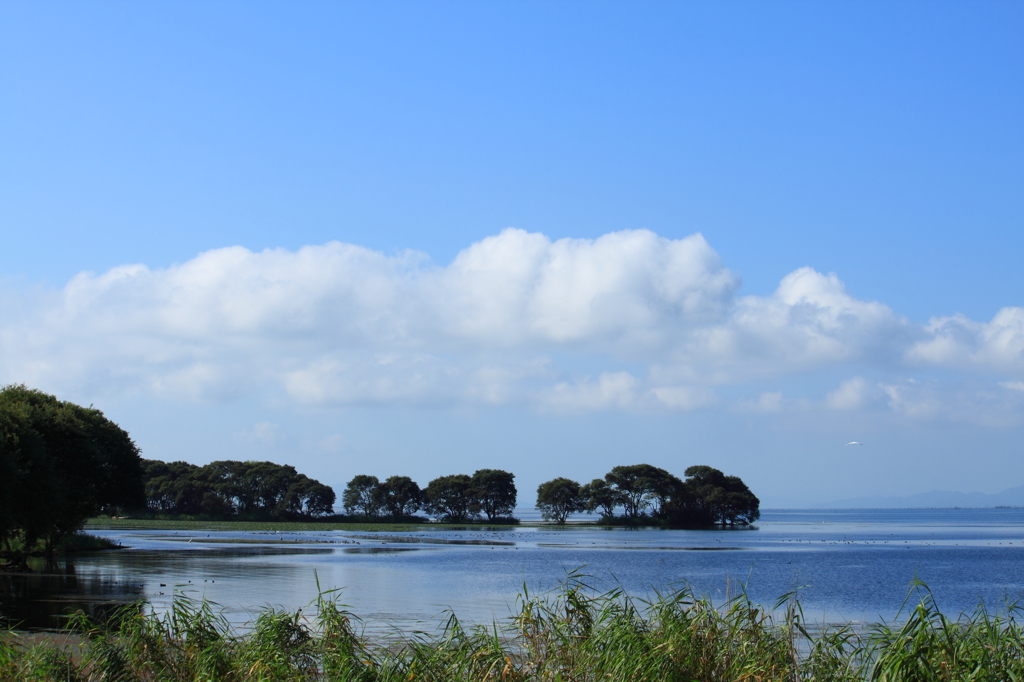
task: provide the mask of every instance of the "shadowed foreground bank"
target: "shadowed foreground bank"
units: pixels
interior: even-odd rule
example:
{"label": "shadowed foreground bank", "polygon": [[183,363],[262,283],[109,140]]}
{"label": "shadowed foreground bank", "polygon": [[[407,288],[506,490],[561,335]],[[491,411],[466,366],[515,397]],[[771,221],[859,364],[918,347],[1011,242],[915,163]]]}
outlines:
{"label": "shadowed foreground bank", "polygon": [[980,610],[953,621],[940,614],[923,584],[912,584],[915,605],[896,626],[810,628],[804,622],[799,603],[789,594],[778,603],[778,621],[742,596],[717,609],[685,589],[646,603],[628,599],[619,591],[596,595],[573,575],[558,592],[541,597],[519,596],[519,612],[509,623],[465,629],[453,614],[437,633],[413,633],[371,642],[358,634],[358,620],[343,609],[330,593],[322,594],[312,615],[271,610],[262,611],[247,633],[237,636],[212,604],[179,597],[166,615],[145,615],[138,606],[124,608],[104,626],[92,626],[82,618],[69,626],[81,633],[78,645],[66,639],[29,643],[7,632],[0,643],[0,680],[116,680],[120,681],[265,680],[344,680],[409,682],[413,680],[697,680],[701,681],[770,680],[1000,681],[1024,679],[1024,647],[1015,604],[1001,615]]}

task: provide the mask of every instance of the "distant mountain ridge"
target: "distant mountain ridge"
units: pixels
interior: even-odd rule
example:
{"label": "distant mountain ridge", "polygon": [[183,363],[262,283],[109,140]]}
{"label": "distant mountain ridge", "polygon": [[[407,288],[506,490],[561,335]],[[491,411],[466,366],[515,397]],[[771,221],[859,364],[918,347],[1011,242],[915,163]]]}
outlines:
{"label": "distant mountain ridge", "polygon": [[948,491],[933,491],[898,497],[889,497],[877,496],[850,498],[812,505],[808,508],[821,509],[868,508],[948,508],[955,507],[978,508],[988,508],[1000,506],[1024,507],[1024,484],[992,494],[974,492],[968,493]]}

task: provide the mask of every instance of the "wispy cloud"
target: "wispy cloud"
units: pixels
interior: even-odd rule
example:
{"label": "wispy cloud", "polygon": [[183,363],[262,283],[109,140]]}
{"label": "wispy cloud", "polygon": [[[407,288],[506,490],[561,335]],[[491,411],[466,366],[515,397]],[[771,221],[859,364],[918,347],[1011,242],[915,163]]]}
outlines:
{"label": "wispy cloud", "polygon": [[241,442],[248,443],[259,444],[265,446],[272,446],[278,444],[286,439],[286,435],[280,425],[275,423],[264,421],[256,424],[249,430],[235,433],[235,438]]}
{"label": "wispy cloud", "polygon": [[862,407],[868,399],[871,389],[863,378],[855,377],[844,382],[836,389],[828,393],[826,397],[826,405],[833,410],[850,410]]}

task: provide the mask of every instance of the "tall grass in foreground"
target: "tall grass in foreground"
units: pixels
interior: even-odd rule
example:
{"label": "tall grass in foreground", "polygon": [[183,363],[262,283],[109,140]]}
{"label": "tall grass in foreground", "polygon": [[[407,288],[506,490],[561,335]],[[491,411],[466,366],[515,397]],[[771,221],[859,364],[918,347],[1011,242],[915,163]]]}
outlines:
{"label": "tall grass in foreground", "polygon": [[619,590],[595,595],[575,574],[555,593],[534,597],[524,590],[511,622],[465,629],[453,614],[438,631],[370,641],[357,633],[358,619],[346,612],[331,593],[321,594],[312,615],[270,609],[262,612],[245,635],[233,634],[227,621],[210,603],[179,596],[166,615],[145,614],[139,607],[126,608],[101,627],[76,618],[69,627],[82,635],[81,645],[64,648],[48,642],[24,647],[13,632],[0,639],[0,680],[34,681],[106,680],[115,681],[277,681],[338,680],[395,682],[467,680],[550,681],[644,680],[751,681],[1000,681],[1024,680],[1024,652],[1014,604],[1003,614],[991,614],[981,608],[954,621],[941,615],[923,584],[912,585],[920,600],[897,626],[880,625],[859,631],[847,626],[815,630],[806,628],[796,595],[788,595],[776,605],[777,619],[742,595],[719,608],[683,589],[644,602],[630,599]]}

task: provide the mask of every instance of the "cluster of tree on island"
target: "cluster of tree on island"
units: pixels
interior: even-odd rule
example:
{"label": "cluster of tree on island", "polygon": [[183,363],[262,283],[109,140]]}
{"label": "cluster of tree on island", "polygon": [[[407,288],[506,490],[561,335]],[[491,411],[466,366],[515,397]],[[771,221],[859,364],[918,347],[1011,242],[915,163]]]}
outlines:
{"label": "cluster of tree on island", "polygon": [[[582,512],[600,513],[604,522],[645,523],[653,521],[672,527],[703,528],[719,525],[731,527],[749,525],[760,517],[759,500],[739,477],[726,475],[717,469],[704,465],[691,466],[684,471],[686,479],[682,480],[663,469],[647,464],[615,466],[603,479],[599,478],[583,485],[566,478],[557,478],[539,485],[536,505],[546,520],[564,525],[569,515]],[[622,516],[616,516],[617,509],[622,509]]]}
{"label": "cluster of tree on island", "polygon": [[456,474],[435,478],[422,490],[416,482],[405,476],[391,476],[381,483],[376,476],[356,475],[347,485],[342,498],[345,511],[349,514],[367,517],[377,517],[385,514],[395,519],[410,517],[421,509],[438,520],[459,523],[478,518],[483,513],[489,522],[512,521],[511,515],[516,505],[517,491],[512,473],[495,469],[480,469],[472,475]]}
{"label": "cluster of tree on island", "polygon": [[332,514],[336,497],[333,488],[296,471],[293,466],[253,461],[218,461],[202,466],[180,461],[167,463],[157,460],[143,460],[147,511],[155,514],[183,516],[204,516],[209,518],[278,519],[298,519]]}
{"label": "cluster of tree on island", "polygon": [[[686,528],[705,528],[719,525],[732,527],[748,525],[760,518],[759,501],[739,477],[726,475],[711,466],[692,466],[686,469],[682,480],[663,469],[647,464],[616,466],[602,479],[595,479],[584,485],[566,478],[556,478],[538,486],[536,506],[546,520],[565,525],[570,515],[583,512],[600,514],[602,522],[634,525],[647,523]],[[478,519],[483,513],[489,522],[509,520],[518,500],[513,473],[495,469],[481,469],[472,475],[460,474],[438,477],[422,489],[408,476],[393,476],[382,482],[375,476],[357,474],[347,485],[343,495],[344,508],[348,514],[375,518],[384,515],[397,519],[410,517],[421,509],[439,521],[458,523]]]}
{"label": "cluster of tree on island", "polygon": [[[49,552],[64,538],[80,529],[86,519],[99,513],[124,512],[214,518],[325,518],[334,513],[335,494],[331,487],[297,472],[294,467],[266,462],[217,461],[204,466],[144,459],[129,434],[92,407],[86,408],[17,384],[0,389],[0,552],[42,544]],[[561,524],[576,512],[600,513],[603,523],[655,523],[677,527],[745,526],[759,518],[759,501],[741,480],[704,465],[686,468],[684,480],[649,464],[615,467],[604,477],[583,485],[560,477],[539,485],[536,505],[546,519]],[[348,519],[373,518],[409,519],[421,510],[438,520],[459,523],[486,517],[487,522],[511,521],[518,497],[512,472],[483,468],[471,475],[457,474],[435,478],[423,490],[408,476],[393,476],[381,482],[375,476],[357,475],[347,484],[342,501]]]}

